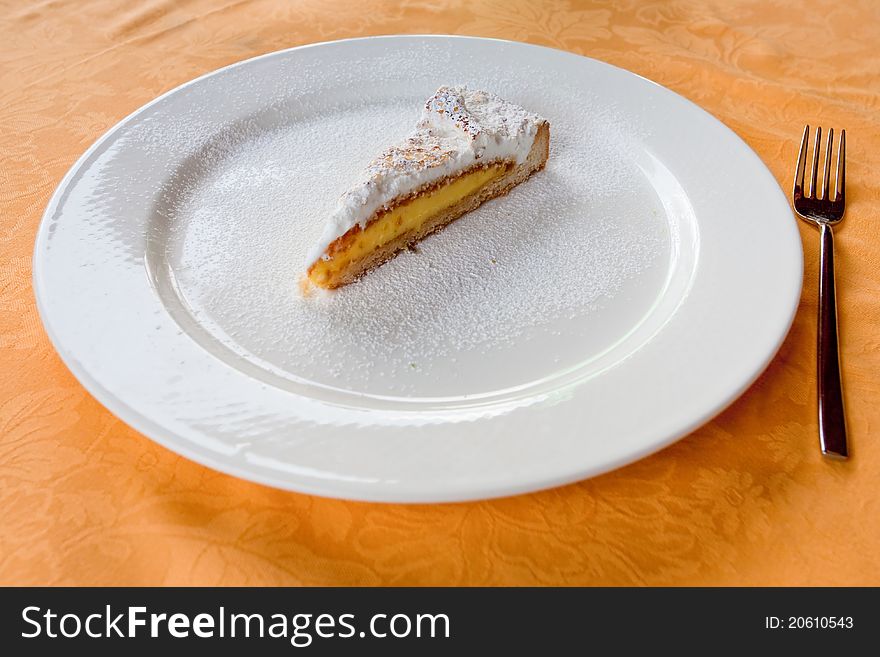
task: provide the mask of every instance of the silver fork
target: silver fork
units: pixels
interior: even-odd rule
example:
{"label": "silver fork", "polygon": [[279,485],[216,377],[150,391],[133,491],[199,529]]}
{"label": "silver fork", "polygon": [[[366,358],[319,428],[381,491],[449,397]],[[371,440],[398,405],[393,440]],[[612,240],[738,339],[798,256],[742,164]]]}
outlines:
{"label": "silver fork", "polygon": [[817,190],[817,181],[821,135],[821,127],[817,127],[813,151],[812,172],[809,193],[805,190],[804,179],[810,128],[807,124],[804,131],[798,159],[793,190],[793,207],[801,218],[819,227],[821,238],[817,356],[818,391],[818,415],[821,450],[825,456],[845,460],[848,455],[845,420],[840,372],[832,226],[842,221],[845,210],[845,130],[841,131],[838,149],[835,192],[832,198],[830,191],[830,176],[833,142],[833,129],[829,129],[825,151],[823,184],[821,190]]}

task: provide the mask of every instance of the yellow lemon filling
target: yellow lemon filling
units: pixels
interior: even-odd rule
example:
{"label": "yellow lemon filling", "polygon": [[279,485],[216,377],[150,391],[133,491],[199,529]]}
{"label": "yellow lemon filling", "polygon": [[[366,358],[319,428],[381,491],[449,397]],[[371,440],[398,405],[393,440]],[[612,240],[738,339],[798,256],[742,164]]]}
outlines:
{"label": "yellow lemon filling", "polygon": [[353,238],[348,244],[329,259],[320,259],[308,270],[308,277],[314,284],[324,287],[334,287],[338,282],[337,278],[347,269],[351,262],[360,260],[373,251],[410,232],[417,230],[429,219],[452,206],[502,174],[507,168],[504,163],[494,165],[465,174],[434,190],[405,202],[384,213],[380,218],[368,224],[366,228],[355,233]]}

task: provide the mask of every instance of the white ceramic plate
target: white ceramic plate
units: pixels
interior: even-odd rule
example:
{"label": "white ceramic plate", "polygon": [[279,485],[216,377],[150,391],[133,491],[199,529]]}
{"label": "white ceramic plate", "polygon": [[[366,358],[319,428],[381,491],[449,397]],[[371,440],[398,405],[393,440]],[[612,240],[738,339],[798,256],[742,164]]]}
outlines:
{"label": "white ceramic plate", "polygon": [[[405,36],[331,42],[274,53],[222,69],[169,92],[122,121],[88,150],[65,177],[45,212],[35,246],[34,281],[41,317],[62,358],[87,389],[121,419],[172,450],[224,472],[278,487],[329,496],[384,501],[449,501],[501,496],[553,486],[606,472],[663,447],[717,414],[749,385],[771,359],[789,328],[801,292],[801,245],[786,199],[758,157],[730,130],[686,99],[629,72],[570,53],[518,43],[459,37]],[[545,171],[422,243],[419,253],[407,253],[340,292],[303,300],[295,281],[335,199],[373,154],[412,128],[425,98],[445,82],[489,89],[543,115],[551,121],[552,151]]]}

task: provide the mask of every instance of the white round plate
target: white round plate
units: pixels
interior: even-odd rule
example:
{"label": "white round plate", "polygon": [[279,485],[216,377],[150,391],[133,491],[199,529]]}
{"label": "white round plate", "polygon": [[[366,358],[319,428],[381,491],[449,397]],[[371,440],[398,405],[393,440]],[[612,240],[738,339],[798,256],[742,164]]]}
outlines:
{"label": "white round plate", "polygon": [[[43,217],[35,245],[34,284],[42,320],[61,357],[87,389],[125,422],[173,451],[218,470],[281,488],[343,498],[402,502],[453,501],[501,496],[559,485],[608,471],[660,449],[710,419],[744,390],[766,366],[788,331],[799,298],[802,270],[801,244],[786,200],[764,164],[733,132],[691,102],[632,73],[575,54],[514,42],[443,36],[398,36],[330,42],[265,55],[207,75],[159,97],[115,126],[82,156],[60,184]],[[345,289],[304,298],[296,285],[305,259],[336,199],[372,156],[413,128],[425,99],[442,83],[488,89],[550,119],[551,153],[546,169]]]}

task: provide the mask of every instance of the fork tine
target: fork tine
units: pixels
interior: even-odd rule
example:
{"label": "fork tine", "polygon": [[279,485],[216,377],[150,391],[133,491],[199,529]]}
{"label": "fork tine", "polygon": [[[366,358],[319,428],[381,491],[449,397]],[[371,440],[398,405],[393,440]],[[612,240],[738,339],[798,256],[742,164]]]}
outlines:
{"label": "fork tine", "polygon": [[837,166],[836,183],[836,192],[835,201],[845,202],[845,150],[846,146],[845,137],[845,130],[841,130],[840,141],[839,139]]}
{"label": "fork tine", "polygon": [[829,187],[830,179],[830,172],[832,156],[833,139],[834,129],[830,128],[827,136],[824,160],[824,170],[823,183],[821,193],[821,199],[832,200]]}
{"label": "fork tine", "polygon": [[808,142],[809,138],[810,126],[806,125],[804,130],[796,167],[796,171],[793,194],[796,198],[802,196],[804,192],[804,179]]}
{"label": "fork tine", "polygon": [[809,196],[811,198],[817,198],[817,179],[818,173],[819,153],[821,141],[821,126],[817,126],[814,145],[812,170],[810,191]]}

